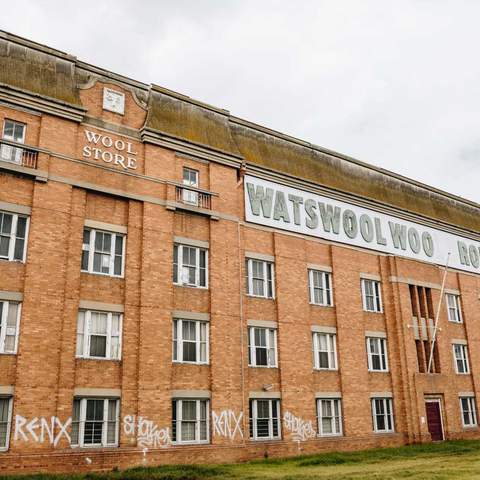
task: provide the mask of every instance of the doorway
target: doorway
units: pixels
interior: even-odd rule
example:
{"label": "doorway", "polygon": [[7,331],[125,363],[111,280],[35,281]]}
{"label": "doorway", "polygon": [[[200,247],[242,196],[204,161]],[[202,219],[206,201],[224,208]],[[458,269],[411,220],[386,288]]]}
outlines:
{"label": "doorway", "polygon": [[432,399],[430,400],[426,400],[425,406],[426,410],[427,421],[429,433],[431,434],[432,441],[440,441],[444,440],[444,436],[442,420],[441,409],[441,403],[440,399]]}

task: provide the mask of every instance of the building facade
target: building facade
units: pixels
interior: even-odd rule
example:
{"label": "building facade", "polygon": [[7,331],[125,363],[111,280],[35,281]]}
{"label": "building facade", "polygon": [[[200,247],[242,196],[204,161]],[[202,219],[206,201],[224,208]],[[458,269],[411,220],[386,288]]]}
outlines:
{"label": "building facade", "polygon": [[[479,438],[476,393],[480,387],[480,205],[235,117],[230,113],[154,85],[147,85],[83,63],[75,57],[0,31],[0,411],[0,472],[97,470],[169,463],[230,461],[461,438]],[[441,302],[438,336],[432,349],[435,315]],[[443,292],[441,286],[449,252],[449,265]]]}

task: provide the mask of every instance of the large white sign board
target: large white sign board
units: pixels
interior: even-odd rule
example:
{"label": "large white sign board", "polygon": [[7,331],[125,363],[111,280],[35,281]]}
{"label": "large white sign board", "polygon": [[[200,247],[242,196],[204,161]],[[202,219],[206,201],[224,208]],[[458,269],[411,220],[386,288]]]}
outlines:
{"label": "large white sign board", "polygon": [[246,221],[312,236],[441,265],[445,265],[448,253],[452,253],[449,262],[450,267],[480,274],[480,242],[476,241],[368,209],[247,175],[245,179],[245,203]]}

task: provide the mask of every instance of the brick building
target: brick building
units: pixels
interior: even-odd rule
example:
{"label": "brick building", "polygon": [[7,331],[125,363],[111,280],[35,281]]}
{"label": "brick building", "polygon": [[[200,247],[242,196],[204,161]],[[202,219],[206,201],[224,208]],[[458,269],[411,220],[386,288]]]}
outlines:
{"label": "brick building", "polygon": [[[480,205],[232,116],[229,112],[154,85],[147,85],[83,63],[75,57],[0,31],[0,433],[0,472],[16,472],[122,468],[142,464],[229,461],[339,449],[350,449],[479,436],[475,395],[480,386]],[[433,326],[439,300],[443,301],[429,373]],[[451,252],[443,295],[441,288],[447,253]]]}

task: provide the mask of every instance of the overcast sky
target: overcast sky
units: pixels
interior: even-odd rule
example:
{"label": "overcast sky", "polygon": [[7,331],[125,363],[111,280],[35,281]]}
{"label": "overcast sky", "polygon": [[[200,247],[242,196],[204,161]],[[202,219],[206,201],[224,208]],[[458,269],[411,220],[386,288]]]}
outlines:
{"label": "overcast sky", "polygon": [[2,8],[0,28],[75,55],[82,60],[147,83],[154,83],[228,110],[235,115],[410,177],[480,203],[480,60],[480,0],[320,0],[313,1],[227,0],[69,1],[15,0],[15,8]]}

